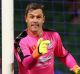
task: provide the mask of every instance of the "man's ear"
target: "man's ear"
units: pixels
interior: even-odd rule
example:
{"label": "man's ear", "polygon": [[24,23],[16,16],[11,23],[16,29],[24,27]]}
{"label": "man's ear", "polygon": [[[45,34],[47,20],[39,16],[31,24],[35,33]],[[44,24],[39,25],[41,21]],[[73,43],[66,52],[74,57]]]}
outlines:
{"label": "man's ear", "polygon": [[27,24],[27,19],[25,21]]}
{"label": "man's ear", "polygon": [[43,22],[44,24],[45,21],[45,17],[44,15]]}
{"label": "man's ear", "polygon": [[26,23],[27,23],[27,16],[25,14],[24,18]]}

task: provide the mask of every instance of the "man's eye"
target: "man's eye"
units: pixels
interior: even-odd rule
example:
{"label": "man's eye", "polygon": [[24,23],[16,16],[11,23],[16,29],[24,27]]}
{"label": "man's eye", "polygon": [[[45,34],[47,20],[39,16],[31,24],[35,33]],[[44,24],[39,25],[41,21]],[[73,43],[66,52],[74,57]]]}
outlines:
{"label": "man's eye", "polygon": [[30,18],[34,18],[34,16],[30,16]]}
{"label": "man's eye", "polygon": [[37,16],[37,18],[41,18],[41,16]]}

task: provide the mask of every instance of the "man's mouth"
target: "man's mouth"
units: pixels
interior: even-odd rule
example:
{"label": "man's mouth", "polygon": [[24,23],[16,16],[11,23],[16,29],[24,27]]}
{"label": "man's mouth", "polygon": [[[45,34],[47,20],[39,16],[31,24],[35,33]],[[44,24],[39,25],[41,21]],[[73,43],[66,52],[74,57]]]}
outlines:
{"label": "man's mouth", "polygon": [[31,24],[31,26],[39,26],[39,24]]}

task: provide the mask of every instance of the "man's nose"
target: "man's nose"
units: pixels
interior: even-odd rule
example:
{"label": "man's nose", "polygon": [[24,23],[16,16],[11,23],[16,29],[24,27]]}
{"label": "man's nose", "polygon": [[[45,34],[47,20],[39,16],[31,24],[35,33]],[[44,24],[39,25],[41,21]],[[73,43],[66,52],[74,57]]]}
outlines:
{"label": "man's nose", "polygon": [[39,22],[38,21],[37,17],[34,17],[33,21],[35,22]]}

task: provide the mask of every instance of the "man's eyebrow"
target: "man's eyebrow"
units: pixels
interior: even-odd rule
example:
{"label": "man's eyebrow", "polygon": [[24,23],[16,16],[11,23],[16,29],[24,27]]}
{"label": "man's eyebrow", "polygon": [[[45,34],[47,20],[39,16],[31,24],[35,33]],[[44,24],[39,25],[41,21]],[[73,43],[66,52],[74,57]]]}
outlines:
{"label": "man's eyebrow", "polygon": [[32,14],[28,13],[30,14],[28,15],[34,15]]}
{"label": "man's eyebrow", "polygon": [[[34,16],[34,14],[29,13],[31,14],[28,15],[33,16]],[[36,15],[37,16],[41,16],[41,14],[37,14],[39,15]]]}

